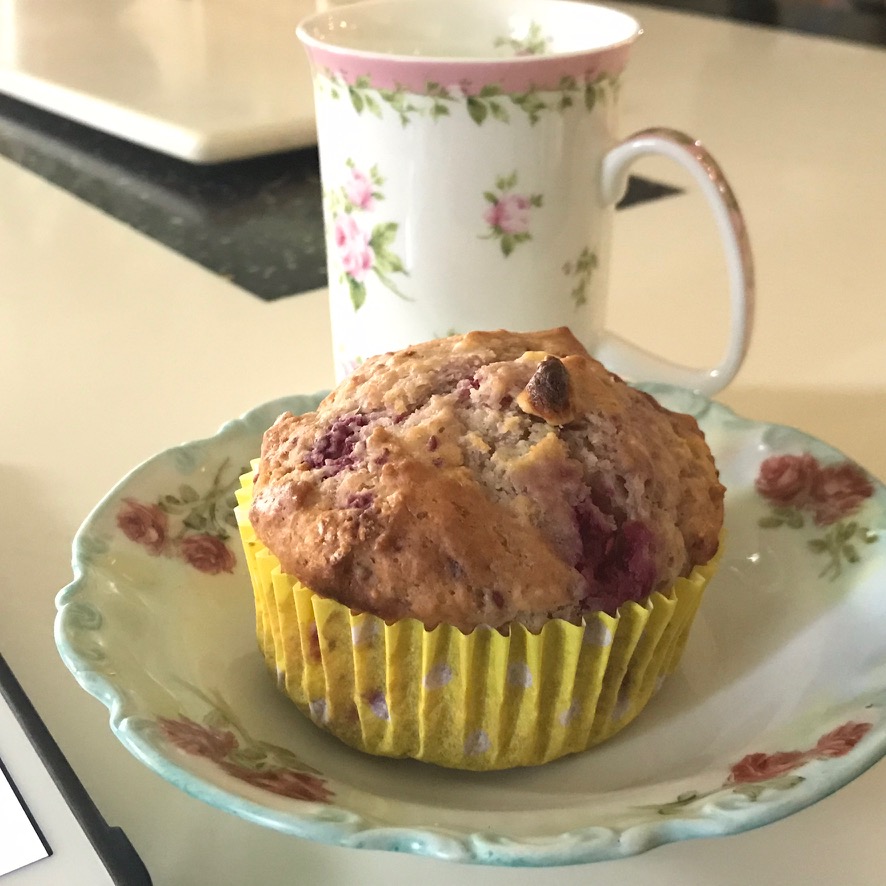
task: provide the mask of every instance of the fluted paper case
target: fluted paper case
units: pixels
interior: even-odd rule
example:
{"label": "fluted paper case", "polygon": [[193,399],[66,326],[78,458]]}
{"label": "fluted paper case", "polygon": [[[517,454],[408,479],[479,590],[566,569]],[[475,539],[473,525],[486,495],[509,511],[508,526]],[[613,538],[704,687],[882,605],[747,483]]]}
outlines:
{"label": "fluted paper case", "polygon": [[520,625],[511,626],[508,636],[483,627],[466,634],[448,624],[429,630],[412,618],[388,624],[372,614],[355,612],[334,600],[319,596],[282,571],[276,557],[257,539],[248,519],[253,480],[252,472],[242,477],[237,518],[254,592],[258,641],[268,667],[282,689],[311,720],[352,747],[377,755],[412,758],[457,769],[490,770],[539,764],[589,748],[609,738],[632,721],[679,662],[691,624],[719,556],[677,583],[667,593],[654,593],[645,604],[626,603],[614,617],[599,612],[580,625],[552,619],[536,635]]}

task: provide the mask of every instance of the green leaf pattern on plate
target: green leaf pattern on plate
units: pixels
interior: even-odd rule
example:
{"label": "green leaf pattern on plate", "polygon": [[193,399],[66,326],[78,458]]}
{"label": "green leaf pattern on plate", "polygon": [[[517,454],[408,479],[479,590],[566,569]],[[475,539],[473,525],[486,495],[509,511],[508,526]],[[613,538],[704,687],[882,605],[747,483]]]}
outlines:
{"label": "green leaf pattern on plate", "polygon": [[804,751],[781,751],[769,754],[758,752],[748,754],[732,766],[727,777],[719,787],[705,792],[691,790],[681,793],[675,800],[656,806],[645,806],[641,808],[655,810],[659,815],[668,816],[682,813],[714,796],[729,793],[740,796],[751,802],[757,802],[766,791],[784,791],[793,789],[804,782],[805,778],[794,771],[812,761],[824,761],[843,756],[851,751],[865,736],[873,725],[868,722],[858,722],[850,720],[821,736],[813,747]]}
{"label": "green leaf pattern on plate", "polygon": [[253,737],[219,693],[212,691],[205,692],[193,684],[180,681],[203,705],[204,710],[200,719],[196,720],[182,712],[176,717],[158,717],[156,722],[165,740],[187,754],[210,760],[229,775],[252,786],[283,796],[305,801],[328,803],[334,795],[316,769],[309,766],[290,750]]}
{"label": "green leaf pattern on plate", "polygon": [[878,534],[857,519],[849,519],[862,510],[875,491],[867,473],[852,462],[846,461],[823,464],[810,453],[771,455],[760,466],[754,487],[769,506],[769,513],[758,520],[759,527],[768,530],[783,527],[795,530],[811,529],[817,533],[806,541],[807,549],[825,561],[818,577],[833,580],[839,578],[846,567],[860,563],[863,558],[863,546],[872,544],[878,540]]}
{"label": "green leaf pattern on plate", "polygon": [[237,559],[229,543],[232,529],[236,529],[234,490],[238,487],[238,477],[248,469],[234,466],[226,457],[215,471],[208,489],[199,491],[190,483],[180,483],[175,489],[161,495],[154,502],[145,502],[133,497],[124,497],[116,513],[116,525],[130,541],[137,543],[150,555],[180,558],[200,572],[211,575],[232,572]]}

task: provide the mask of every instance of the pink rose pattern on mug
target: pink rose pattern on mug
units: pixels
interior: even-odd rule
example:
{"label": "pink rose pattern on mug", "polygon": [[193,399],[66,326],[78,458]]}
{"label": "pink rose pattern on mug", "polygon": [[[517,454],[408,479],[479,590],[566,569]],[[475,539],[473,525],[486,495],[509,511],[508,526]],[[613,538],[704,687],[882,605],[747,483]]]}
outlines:
{"label": "pink rose pattern on mug", "polygon": [[[384,106],[394,111],[405,128],[415,116],[427,116],[434,120],[451,116],[454,111],[464,111],[477,126],[493,120],[508,125],[513,114],[523,115],[533,126],[544,112],[562,112],[578,103],[589,113],[617,92],[619,75],[605,72],[583,78],[564,76],[554,91],[542,91],[534,88],[510,94],[493,84],[485,85],[474,94],[466,93],[462,85],[445,86],[428,81],[422,96],[400,86],[393,89],[375,88],[367,76],[349,84],[328,69],[324,74],[331,97],[350,102],[356,113],[382,117]],[[391,246],[400,226],[394,220],[370,229],[368,220],[359,213],[371,213],[384,195],[380,189],[384,182],[375,163],[368,172],[357,168],[349,157],[350,176],[339,189],[324,189],[324,199],[333,222],[332,251],[341,268],[339,279],[346,282],[354,312],[366,303],[366,277],[373,272],[392,293],[411,301],[392,275],[409,275],[406,266]],[[531,240],[531,210],[543,208],[543,194],[517,191],[518,171],[497,178],[493,189],[485,191],[482,198],[489,204],[481,216],[488,228],[480,237],[497,241],[503,258],[510,256],[518,245]],[[567,294],[577,309],[586,304],[589,280],[598,263],[596,253],[585,247],[576,261],[564,263],[564,273],[576,277]],[[511,47],[517,57],[545,52],[549,40],[541,35],[541,26],[533,22],[524,41],[499,38],[495,45]],[[341,362],[341,374],[345,376],[361,357],[357,355]]]}
{"label": "pink rose pattern on mug", "polygon": [[[618,92],[619,73],[603,72],[589,74],[583,78],[570,75],[562,77],[554,90],[529,89],[508,93],[496,84],[486,84],[472,94],[468,83],[444,85],[429,80],[421,93],[399,85],[393,88],[375,87],[369,77],[360,77],[350,84],[329,68],[316,81],[319,89],[327,90],[333,99],[349,102],[358,115],[368,114],[381,119],[386,108],[397,114],[404,128],[415,118],[425,116],[436,121],[463,112],[478,126],[491,121],[508,124],[514,114],[525,117],[533,126],[545,112],[562,112],[578,104],[589,112]],[[380,189],[384,182],[375,163],[368,172],[357,168],[349,157],[350,176],[340,188],[324,189],[324,198],[333,224],[332,247],[341,269],[339,278],[347,283],[354,312],[366,303],[366,277],[373,272],[391,292],[411,301],[391,275],[409,273],[391,246],[400,224],[392,221],[370,229],[368,221],[357,213],[374,211],[376,202],[384,198]],[[494,188],[484,192],[483,199],[490,205],[481,213],[488,230],[479,236],[497,241],[505,259],[520,244],[531,240],[531,210],[543,207],[543,194],[516,191],[518,172],[497,177]],[[547,52],[550,41],[538,22],[531,22],[525,39],[498,37],[494,46],[508,48],[516,58]],[[597,264],[596,255],[586,248],[575,262],[563,265],[579,278],[568,294],[577,308],[585,304],[590,273]],[[342,363],[343,375],[360,358],[355,356]]]}
{"label": "pink rose pattern on mug", "polygon": [[495,183],[495,189],[484,192],[484,198],[489,205],[482,216],[489,228],[488,232],[480,236],[489,239],[494,239],[499,242],[502,254],[506,257],[510,255],[516,246],[531,239],[531,210],[543,207],[543,195],[538,193],[529,194],[514,190],[518,182],[517,171],[507,176],[500,176]]}
{"label": "pink rose pattern on mug", "polygon": [[[313,74],[329,272],[329,304],[337,376],[341,380],[354,360],[432,338],[436,329],[537,328],[565,325],[614,371],[634,380],[666,381],[709,394],[724,387],[736,372],[747,348],[753,293],[752,264],[740,214],[723,174],[698,141],[667,129],[649,129],[620,140],[616,120],[621,78],[640,27],[631,16],[602,6],[558,0],[526,6],[502,0],[477,5],[467,0],[428,0],[420,6],[405,0],[379,0],[314,14],[299,25],[298,36],[307,50]],[[663,155],[690,170],[715,214],[726,253],[732,326],[725,358],[715,368],[698,370],[659,360],[605,331],[609,244],[614,209],[635,159],[650,154]]]}
{"label": "pink rose pattern on mug", "polygon": [[384,199],[382,188],[384,181],[376,163],[368,171],[357,168],[353,160],[348,157],[345,181],[340,187],[324,190],[324,198],[328,213],[333,223],[332,243],[335,257],[340,267],[340,279],[346,281],[354,311],[360,310],[366,299],[366,278],[372,272],[386,288],[402,298],[407,299],[394,280],[394,275],[407,275],[404,264],[392,247],[400,225],[394,221],[375,222],[372,216],[378,202]]}

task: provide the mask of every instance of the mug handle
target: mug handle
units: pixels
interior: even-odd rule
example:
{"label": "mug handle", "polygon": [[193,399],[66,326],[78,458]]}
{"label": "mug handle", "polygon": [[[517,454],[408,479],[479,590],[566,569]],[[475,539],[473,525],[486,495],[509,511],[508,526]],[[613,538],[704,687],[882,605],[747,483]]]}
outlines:
{"label": "mug handle", "polygon": [[716,161],[700,143],[682,132],[665,128],[651,128],[633,134],[608,151],[602,160],[600,190],[604,204],[615,203],[625,191],[629,168],[640,156],[663,155],[677,162],[693,176],[712,209],[725,251],[730,289],[731,327],[726,354],[716,367],[709,369],[694,369],[676,364],[655,355],[611,333],[604,332],[594,352],[603,363],[617,372],[635,380],[668,382],[710,396],[721,390],[734,378],[747,352],[753,323],[755,290],[753,261],[743,216],[731,188]]}

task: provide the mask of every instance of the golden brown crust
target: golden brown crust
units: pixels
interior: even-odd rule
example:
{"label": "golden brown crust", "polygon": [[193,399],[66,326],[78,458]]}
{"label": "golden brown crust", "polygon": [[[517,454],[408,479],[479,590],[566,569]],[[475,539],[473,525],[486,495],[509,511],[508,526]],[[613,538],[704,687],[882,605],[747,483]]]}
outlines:
{"label": "golden brown crust", "polygon": [[476,333],[430,342],[368,360],[310,415],[282,415],[264,437],[251,517],[258,536],[280,560],[282,567],[319,593],[389,620],[412,616],[431,626],[444,621],[468,631],[480,623],[499,627],[517,620],[537,628],[552,616],[576,619],[592,608],[611,611],[626,599],[641,599],[713,556],[723,516],[723,489],[704,439],[693,418],[674,414],[603,369],[565,328],[530,334]]}

